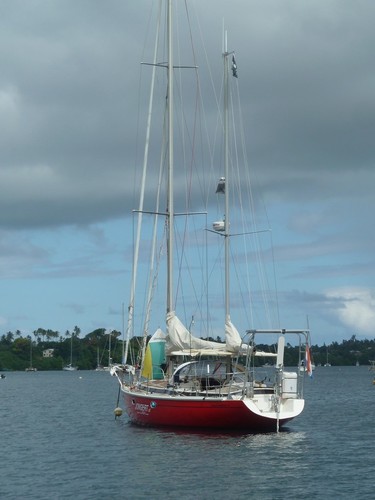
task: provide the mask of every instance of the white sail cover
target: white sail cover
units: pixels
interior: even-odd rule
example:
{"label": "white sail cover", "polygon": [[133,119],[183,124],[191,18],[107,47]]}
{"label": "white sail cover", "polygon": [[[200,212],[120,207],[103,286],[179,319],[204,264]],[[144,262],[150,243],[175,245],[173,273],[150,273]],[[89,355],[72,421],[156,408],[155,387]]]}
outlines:
{"label": "white sail cover", "polygon": [[167,351],[170,355],[173,352],[182,352],[203,351],[215,353],[229,354],[238,352],[241,347],[242,342],[239,333],[229,319],[226,322],[225,329],[226,343],[222,343],[204,340],[192,335],[182,323],[173,311],[167,314]]}
{"label": "white sail cover", "polygon": [[242,342],[240,335],[238,331],[234,325],[232,323],[229,317],[228,317],[225,323],[225,332],[226,346],[228,351],[237,353],[241,347],[244,347],[245,350],[247,346],[242,346]]}

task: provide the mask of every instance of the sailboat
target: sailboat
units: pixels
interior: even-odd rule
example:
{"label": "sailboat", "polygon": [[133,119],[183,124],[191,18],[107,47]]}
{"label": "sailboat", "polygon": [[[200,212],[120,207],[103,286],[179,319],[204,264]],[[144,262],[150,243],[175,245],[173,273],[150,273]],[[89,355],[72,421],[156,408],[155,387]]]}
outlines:
{"label": "sailboat", "polygon": [[30,337],[30,362],[29,367],[26,368],[25,371],[30,372],[36,372],[37,370],[37,368],[35,367],[33,367],[33,363],[32,358],[33,360],[32,353],[32,340]]}
{"label": "sailboat", "polygon": [[328,347],[326,347],[326,364],[325,362],[324,367],[331,367],[331,363],[329,361],[329,356]]}
{"label": "sailboat", "polygon": [[[222,331],[225,341],[215,341],[211,338],[205,339],[191,333],[196,321],[192,316],[190,327],[186,327],[177,315],[176,309],[175,246],[178,240],[175,236],[175,220],[179,214],[175,209],[174,176],[174,91],[174,71],[177,67],[173,59],[173,31],[172,27],[173,1],[167,0],[168,63],[158,63],[154,60],[153,67],[163,67],[167,73],[168,152],[162,156],[167,157],[166,211],[155,209],[155,217],[162,215],[165,219],[166,237],[166,333],[159,327],[149,339],[148,331],[150,320],[149,310],[145,315],[143,336],[150,341],[144,343],[140,368],[137,361],[128,362],[129,334],[133,324],[136,277],[137,252],[140,238],[136,238],[130,298],[126,349],[123,364],[111,367],[111,375],[117,377],[128,417],[131,423],[151,427],[178,427],[228,431],[241,429],[250,432],[276,431],[301,413],[304,407],[303,388],[304,373],[299,370],[300,362],[308,352],[309,329],[266,328],[262,329],[247,328],[241,336],[232,321],[230,311],[230,254],[235,249],[230,246],[232,238],[239,235],[233,233],[230,218],[230,188],[231,176],[229,156],[229,95],[228,91],[230,75],[237,76],[234,54],[228,51],[226,40],[223,47],[224,73],[224,88],[223,95],[224,175],[220,176],[216,192],[225,196],[225,212],[223,220],[215,221],[211,230],[207,228],[205,233],[214,234],[213,238],[224,242],[224,260],[225,302],[222,321]],[[294,369],[284,369],[284,347],[291,337],[299,347],[299,359]],[[138,212],[138,223],[142,223],[142,215],[149,213],[143,207],[143,193],[141,192]],[[272,362],[266,369],[266,376],[259,379],[259,368],[268,360]],[[260,346],[265,338],[269,339],[272,348],[266,350]],[[160,277],[160,269],[154,274]]]}
{"label": "sailboat", "polygon": [[70,352],[70,363],[62,367],[64,368],[61,368],[65,371],[74,371],[78,370],[78,367],[73,365],[73,332],[71,333]]}
{"label": "sailboat", "polygon": [[110,369],[112,364],[111,351],[111,331],[109,331],[108,336],[109,341],[108,354],[108,366],[103,366],[100,361],[99,356],[99,346],[97,349],[97,366],[95,369],[95,371],[99,371],[101,372],[105,371],[106,372],[110,371]]}
{"label": "sailboat", "polygon": [[95,371],[100,371],[100,372],[104,371],[108,371],[109,369],[108,367],[104,366],[100,363],[99,351],[99,347],[97,347],[97,365],[95,369]]}

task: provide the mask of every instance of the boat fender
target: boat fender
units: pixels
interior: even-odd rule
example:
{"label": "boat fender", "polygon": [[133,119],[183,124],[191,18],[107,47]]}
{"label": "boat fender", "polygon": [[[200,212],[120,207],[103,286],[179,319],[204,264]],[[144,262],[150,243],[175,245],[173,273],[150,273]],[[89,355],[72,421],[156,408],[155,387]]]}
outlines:
{"label": "boat fender", "polygon": [[122,414],[122,409],[120,407],[116,407],[114,410],[115,417],[120,417]]}

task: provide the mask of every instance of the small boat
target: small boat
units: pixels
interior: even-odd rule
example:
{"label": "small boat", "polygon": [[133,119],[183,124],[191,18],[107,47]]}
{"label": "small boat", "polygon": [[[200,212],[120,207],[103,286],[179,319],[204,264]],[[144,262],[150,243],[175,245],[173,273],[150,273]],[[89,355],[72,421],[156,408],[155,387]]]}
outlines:
{"label": "small boat", "polygon": [[[259,329],[248,328],[240,334],[231,318],[230,258],[236,247],[230,243],[235,237],[246,236],[251,233],[235,228],[235,220],[230,219],[231,173],[229,151],[229,78],[238,76],[233,52],[229,52],[225,40],[223,54],[224,69],[223,122],[223,171],[216,192],[225,206],[223,219],[214,223],[213,229],[205,229],[217,246],[224,247],[223,256],[224,308],[220,307],[215,300],[211,301],[213,313],[206,315],[204,310],[200,316],[208,321],[213,315],[222,314],[221,332],[224,341],[206,339],[193,334],[195,316],[187,328],[177,315],[175,274],[180,278],[186,267],[181,265],[174,275],[176,265],[175,246],[182,241],[175,237],[176,216],[185,215],[187,219],[197,213],[176,213],[174,206],[174,175],[175,167],[174,154],[173,101],[174,72],[179,66],[173,60],[173,33],[172,26],[173,0],[167,0],[168,63],[153,62],[152,66],[166,69],[168,130],[166,134],[168,151],[161,156],[167,158],[166,193],[166,211],[156,208],[153,213],[156,221],[161,214],[165,219],[166,239],[165,306],[166,314],[158,308],[159,320],[166,321],[166,334],[159,328],[149,337],[150,310],[145,311],[142,354],[139,368],[136,362],[128,363],[129,337],[133,324],[136,268],[139,250],[142,215],[151,213],[144,210],[144,183],[142,183],[138,213],[138,226],[133,259],[133,272],[131,285],[126,349],[123,364],[111,367],[111,374],[117,378],[130,422],[149,427],[175,427],[217,429],[228,431],[241,429],[251,432],[276,431],[300,414],[304,409],[303,384],[305,373],[312,373],[308,329],[263,328]],[[287,342],[299,346],[299,357],[305,359],[306,369],[300,372],[301,358],[293,370],[284,367],[284,350]],[[155,276],[161,278],[162,271],[151,273],[149,297],[145,302],[149,304],[153,295]],[[205,276],[204,269],[199,275],[202,281]],[[266,339],[268,348],[262,348]],[[150,268],[156,267],[153,259]],[[245,218],[251,212],[244,212]]]}
{"label": "small boat", "polygon": [[78,369],[78,367],[73,365],[69,363],[70,364],[68,364],[63,367],[63,371],[77,371]]}

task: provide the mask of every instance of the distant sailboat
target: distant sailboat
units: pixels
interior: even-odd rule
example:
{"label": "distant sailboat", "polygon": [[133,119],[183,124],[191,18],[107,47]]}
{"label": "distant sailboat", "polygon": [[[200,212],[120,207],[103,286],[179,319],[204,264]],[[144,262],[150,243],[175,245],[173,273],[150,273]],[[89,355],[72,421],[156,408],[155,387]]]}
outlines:
{"label": "distant sailboat", "polygon": [[78,370],[78,367],[73,365],[73,333],[72,331],[71,337],[70,356],[70,363],[64,366],[63,369],[65,371],[74,371]]}
{"label": "distant sailboat", "polygon": [[100,364],[99,355],[99,347],[97,347],[97,365],[95,369],[95,371],[105,371],[105,367]]}
{"label": "distant sailboat", "polygon": [[106,372],[110,371],[111,365],[112,367],[111,348],[111,330],[109,333],[109,339],[108,358],[108,366],[104,366],[100,363],[99,356],[99,348],[98,346],[97,353],[97,366],[95,370],[96,371],[106,371]]}
{"label": "distant sailboat", "polygon": [[36,372],[37,370],[37,368],[33,367],[32,358],[32,340],[30,337],[30,362],[29,367],[26,368],[25,371],[30,372]]}
{"label": "distant sailboat", "polygon": [[326,364],[325,362],[324,367],[331,367],[331,363],[330,365],[328,358],[329,359],[328,347],[327,346],[326,353]]}

